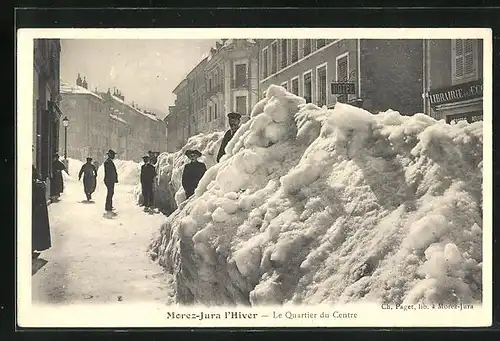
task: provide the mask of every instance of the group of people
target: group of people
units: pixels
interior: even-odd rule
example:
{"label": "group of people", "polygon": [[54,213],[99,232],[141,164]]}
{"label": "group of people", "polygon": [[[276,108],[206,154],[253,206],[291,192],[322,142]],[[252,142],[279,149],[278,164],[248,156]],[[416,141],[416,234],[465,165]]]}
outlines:
{"label": "group of people", "polygon": [[[190,149],[185,151],[185,155],[190,159],[190,163],[186,164],[182,176],[182,185],[186,195],[186,199],[190,198],[194,193],[201,179],[206,171],[206,165],[197,159],[202,155],[199,151]],[[223,138],[216,159],[218,163],[225,154],[225,149],[227,145],[234,136],[241,123],[241,115],[235,112],[231,112],[226,116],[228,117],[230,129],[226,131]]]}
{"label": "group of people", "polygon": [[[140,180],[142,187],[142,192],[144,200],[145,211],[149,211],[153,210],[154,201],[153,192],[153,188],[154,180],[157,175],[155,166],[151,163],[154,161],[154,152],[148,152],[148,155],[143,156],[144,163],[141,168]],[[107,191],[105,206],[105,212],[111,215],[115,215],[113,204],[113,200],[115,185],[118,181],[118,176],[116,167],[113,161],[116,155],[115,151],[111,149],[106,153],[107,157],[104,163],[104,181]],[[91,201],[92,195],[96,188],[97,178],[97,169],[93,163],[91,157],[86,157],[86,163],[82,165],[78,175],[78,180],[80,181],[83,175],[83,186],[87,201]]]}
{"label": "group of people", "polygon": [[[34,258],[41,251],[48,249],[51,245],[47,204],[45,197],[45,184],[40,178],[34,165],[33,167],[33,185],[32,244]],[[190,161],[184,168],[182,176],[182,183],[187,199],[193,195],[201,179],[207,170],[206,165],[198,160],[202,154],[197,150],[190,149],[185,151],[186,156]],[[143,158],[144,163],[141,167],[140,179],[144,206],[144,211],[152,211],[154,207],[154,180],[157,175],[155,164],[158,155],[150,151]],[[115,215],[113,204],[114,189],[118,179],[117,169],[113,161],[116,155],[115,151],[111,149],[106,153],[107,157],[104,163],[104,183],[107,189],[105,208],[106,214]],[[78,174],[79,181],[83,176],[83,186],[87,201],[90,202],[95,191],[97,182],[97,168],[92,162],[93,158],[87,157]],[[65,164],[59,160],[59,155],[55,153],[52,165],[52,172],[50,194],[52,201],[57,201],[64,189],[62,172],[67,170]],[[218,163],[225,154],[225,149],[227,145],[234,136],[241,124],[241,114],[231,112],[227,115],[230,127],[225,133],[216,158]]]}

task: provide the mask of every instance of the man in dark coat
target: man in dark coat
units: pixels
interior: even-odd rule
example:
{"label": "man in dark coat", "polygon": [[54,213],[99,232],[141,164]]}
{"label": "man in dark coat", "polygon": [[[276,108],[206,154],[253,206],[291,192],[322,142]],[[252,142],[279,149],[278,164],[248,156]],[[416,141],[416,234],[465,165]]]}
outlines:
{"label": "man in dark coat", "polygon": [[197,187],[199,182],[203,176],[206,171],[206,167],[204,163],[197,161],[201,154],[198,150],[186,150],[185,155],[190,159],[190,163],[185,165],[182,177],[182,185],[186,194],[186,200],[193,195]]}
{"label": "man in dark coat", "polygon": [[38,258],[40,251],[48,250],[51,246],[51,241],[49,220],[46,197],[45,183],[39,179],[38,173],[34,165],[32,168],[32,258]]}
{"label": "man in dark coat", "polygon": [[104,163],[104,183],[107,188],[107,193],[105,207],[105,211],[108,213],[112,213],[113,207],[112,203],[114,192],[114,188],[116,183],[118,183],[118,177],[116,167],[113,161],[116,154],[114,151],[110,149],[107,154],[108,157]]}
{"label": "man in dark coat", "polygon": [[227,145],[234,135],[240,126],[241,122],[241,115],[238,113],[234,112],[230,112],[227,116],[228,117],[230,129],[226,131],[225,135],[224,135],[217,157],[217,162],[219,162],[221,158],[225,155],[225,149]]}
{"label": "man in dark coat", "polygon": [[152,210],[154,201],[153,190],[153,185],[154,179],[157,175],[155,167],[150,163],[150,156],[143,156],[144,165],[142,165],[141,170],[140,180],[141,180],[142,193],[144,204],[144,211],[148,211]]}
{"label": "man in dark coat", "polygon": [[57,200],[64,189],[63,177],[62,176],[62,171],[67,171],[65,166],[59,159],[59,155],[55,154],[53,158],[52,167],[52,174],[50,186],[50,195],[53,201]]}
{"label": "man in dark coat", "polygon": [[96,168],[92,162],[92,157],[87,157],[86,159],[87,163],[83,164],[78,175],[78,180],[80,181],[83,174],[84,193],[85,192],[88,201],[92,200],[91,194],[95,191],[96,185],[97,172]]}

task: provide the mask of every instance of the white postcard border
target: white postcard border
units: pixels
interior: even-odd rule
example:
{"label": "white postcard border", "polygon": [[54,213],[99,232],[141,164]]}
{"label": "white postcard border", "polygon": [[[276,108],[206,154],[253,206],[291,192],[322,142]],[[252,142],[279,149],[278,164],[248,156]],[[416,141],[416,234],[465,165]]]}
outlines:
{"label": "white postcard border", "polygon": [[[492,30],[483,28],[348,28],[339,29],[317,28],[221,28],[205,29],[192,28],[186,29],[170,28],[166,29],[19,29],[17,33],[17,243],[17,323],[23,327],[221,327],[436,327],[466,327],[491,326],[492,320],[492,152],[492,141]],[[31,304],[31,255],[30,251],[31,201],[31,186],[27,179],[31,179],[31,157],[29,151],[32,138],[33,100],[33,38],[83,39],[217,39],[222,38],[308,38],[323,37],[405,39],[443,39],[466,38],[483,39],[483,84],[483,167],[484,171],[483,182],[483,304],[472,309],[441,309],[411,310],[383,309],[376,305],[359,303],[346,305],[317,306],[243,307],[194,307],[190,308],[149,304],[132,304],[128,303],[96,305],[35,306]],[[201,320],[194,318],[169,318],[169,312],[220,314],[224,316],[228,311],[243,314],[256,313],[259,318],[205,318]],[[285,315],[287,311],[293,313],[328,313],[332,315],[334,311],[357,314],[358,318],[344,318],[288,319]],[[272,313],[285,316],[280,318],[272,318]]]}

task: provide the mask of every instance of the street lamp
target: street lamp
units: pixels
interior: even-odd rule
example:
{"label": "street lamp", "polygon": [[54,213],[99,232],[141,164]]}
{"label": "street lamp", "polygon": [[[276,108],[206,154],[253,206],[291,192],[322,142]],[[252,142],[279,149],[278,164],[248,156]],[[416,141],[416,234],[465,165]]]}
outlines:
{"label": "street lamp", "polygon": [[62,121],[63,125],[65,129],[65,143],[64,158],[66,161],[67,157],[67,129],[69,124],[69,120],[67,116],[65,116]]}

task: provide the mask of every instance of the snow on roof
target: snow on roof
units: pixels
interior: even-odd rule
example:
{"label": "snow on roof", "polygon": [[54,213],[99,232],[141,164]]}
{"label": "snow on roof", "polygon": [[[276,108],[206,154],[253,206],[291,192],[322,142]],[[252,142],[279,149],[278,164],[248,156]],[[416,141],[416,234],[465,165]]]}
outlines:
{"label": "snow on roof", "polygon": [[111,95],[112,98],[121,103],[127,106],[131,109],[142,115],[147,117],[155,121],[159,121],[159,120],[156,116],[149,114],[146,113],[133,107],[129,104],[126,103],[121,99],[113,95]]}
{"label": "snow on roof", "polygon": [[230,45],[233,41],[233,39],[227,39],[224,43],[223,47],[226,47]]}
{"label": "snow on roof", "polygon": [[253,39],[246,39],[246,41],[252,44],[255,44],[257,42]]}
{"label": "snow on roof", "polygon": [[61,93],[70,94],[83,94],[92,95],[102,100],[103,100],[103,98],[95,93],[88,90],[83,87],[76,85],[72,85],[65,83],[61,83],[60,86],[60,91]]}
{"label": "snow on roof", "polygon": [[113,119],[117,120],[123,123],[127,124],[127,122],[123,119],[115,115],[111,114],[109,116]]}

